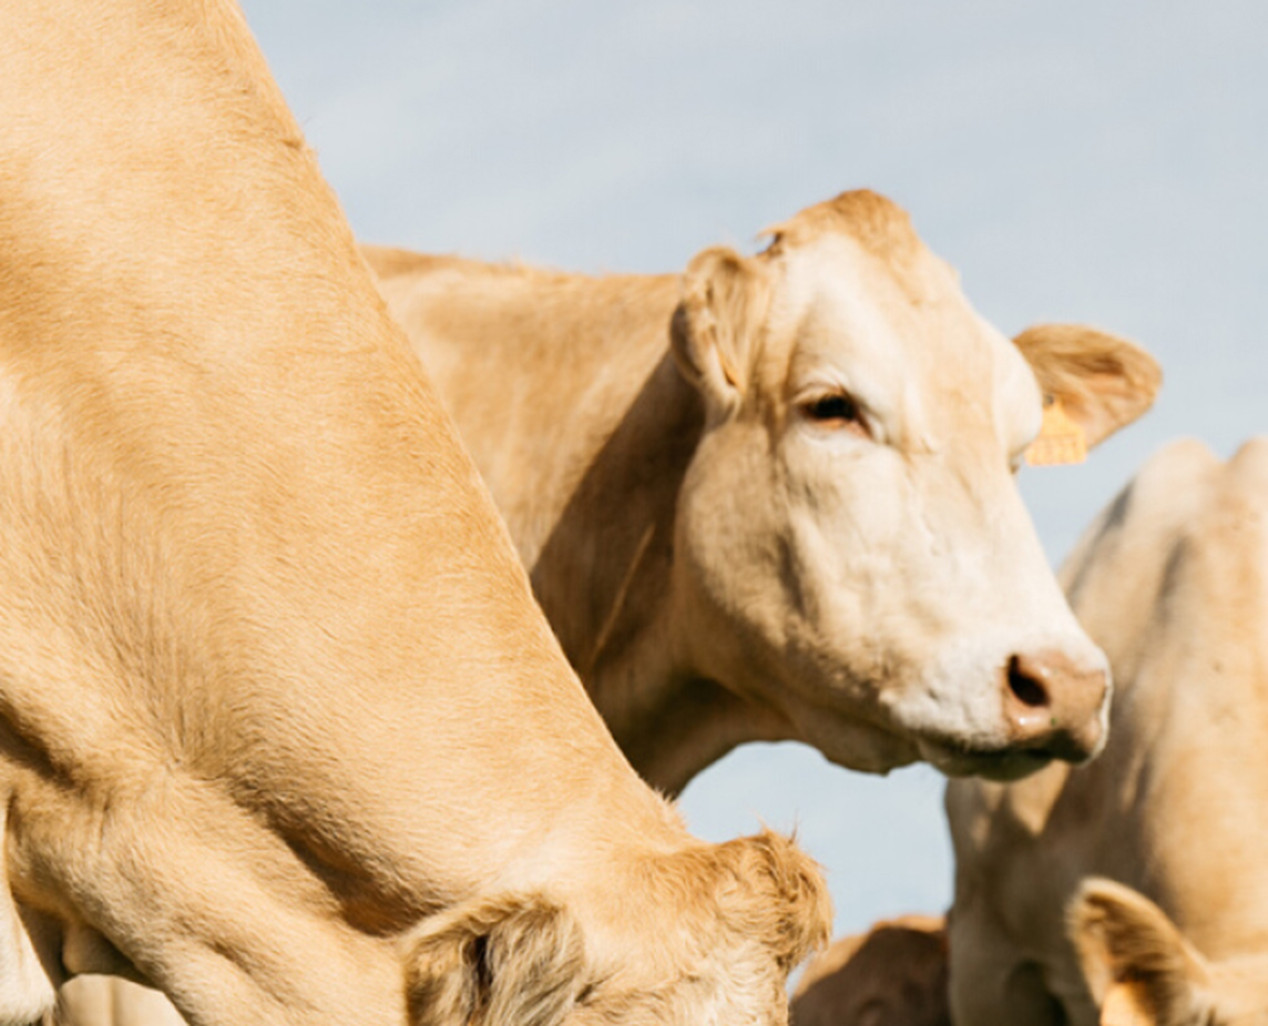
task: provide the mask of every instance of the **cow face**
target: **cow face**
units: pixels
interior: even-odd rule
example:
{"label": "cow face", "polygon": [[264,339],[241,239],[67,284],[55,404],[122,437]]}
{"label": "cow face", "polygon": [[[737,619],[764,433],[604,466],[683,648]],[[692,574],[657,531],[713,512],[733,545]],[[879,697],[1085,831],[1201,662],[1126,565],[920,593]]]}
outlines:
{"label": "cow face", "polygon": [[1021,775],[1055,758],[1080,761],[1098,752],[1104,736],[1109,681],[1105,659],[1075,622],[1055,583],[1013,477],[1040,426],[1044,400],[1058,399],[1092,445],[1148,408],[1160,380],[1155,362],[1133,345],[1089,329],[1061,326],[1032,329],[1010,343],[971,310],[950,268],[925,249],[898,208],[872,193],[849,193],[803,212],[776,231],[770,249],[751,259],[722,248],[704,251],[689,266],[673,326],[674,351],[681,371],[703,396],[707,425],[679,499],[675,570],[697,664],[706,675],[731,683],[787,721],[790,730],[842,764],[877,772],[924,758],[950,774]]}

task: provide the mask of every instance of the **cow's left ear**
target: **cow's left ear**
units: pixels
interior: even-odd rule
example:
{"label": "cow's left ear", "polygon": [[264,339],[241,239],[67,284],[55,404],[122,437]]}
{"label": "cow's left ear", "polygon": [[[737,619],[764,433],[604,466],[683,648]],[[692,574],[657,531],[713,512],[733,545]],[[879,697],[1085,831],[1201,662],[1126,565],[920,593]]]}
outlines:
{"label": "cow's left ear", "polygon": [[1209,1009],[1210,974],[1204,959],[1188,942],[1159,907],[1135,890],[1105,879],[1093,878],[1085,881],[1067,908],[1067,928],[1077,953],[1086,984],[1100,1010],[1100,1026],[1173,1026],[1202,1020],[1200,1015]]}
{"label": "cow's left ear", "polygon": [[670,328],[672,351],[681,375],[700,391],[713,411],[724,412],[734,408],[747,390],[772,291],[766,266],[723,246],[703,250],[690,261],[683,276],[681,300],[673,315]]}
{"label": "cow's left ear", "polygon": [[1151,355],[1134,344],[1116,336],[1080,325],[1049,324],[1029,328],[1012,340],[1030,364],[1043,395],[1059,400],[1068,416],[1082,427],[1088,447],[1094,446],[1147,411],[1154,401],[1162,380],[1161,368]]}

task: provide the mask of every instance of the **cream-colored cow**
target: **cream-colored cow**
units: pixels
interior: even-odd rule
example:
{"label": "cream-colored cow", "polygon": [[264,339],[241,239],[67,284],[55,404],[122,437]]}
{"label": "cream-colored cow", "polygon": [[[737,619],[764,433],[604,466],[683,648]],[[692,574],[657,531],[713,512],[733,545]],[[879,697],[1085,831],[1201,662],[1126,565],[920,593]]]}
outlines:
{"label": "cream-colored cow", "polygon": [[691,839],[673,810],[637,778],[607,733],[532,600],[526,576],[469,459],[377,294],[341,215],[236,10],[219,0],[43,0],[0,5],[0,858],[0,1023],[29,1023],[45,1012],[64,978],[97,971],[132,972],[157,985],[193,1024],[514,1024],[781,1023],[786,973],[827,927],[826,896],[813,865],[786,840],[770,833],[717,846]]}
{"label": "cream-colored cow", "polygon": [[1061,572],[1074,609],[1110,659],[1117,683],[1109,745],[1096,763],[1074,770],[1056,765],[1010,787],[956,780],[947,791],[957,861],[955,904],[950,929],[954,1021],[960,1026],[1004,1023],[1083,1026],[1104,1026],[1262,1026],[1268,1022],[1268,825],[1268,533],[1268,440],[1256,440],[1224,464],[1197,442],[1176,443],[1153,458],[1092,526]]}
{"label": "cream-colored cow", "polygon": [[911,915],[877,923],[867,933],[838,939],[810,962],[798,983],[791,1005],[791,1026],[951,1026],[947,992],[948,958],[945,922],[941,917]]}
{"label": "cream-colored cow", "polygon": [[436,383],[508,524],[553,628],[623,750],[646,779],[671,792],[741,741],[800,738],[842,765],[879,772],[922,758],[949,772],[1015,776],[1057,758],[1083,760],[1100,746],[1106,689],[1103,658],[1073,620],[1045,560],[1011,476],[1040,425],[1041,393],[1060,398],[1094,444],[1147,409],[1160,382],[1156,364],[1136,347],[1104,333],[1068,326],[1035,327],[1011,343],[971,310],[951,269],[924,247],[897,206],[870,192],[853,192],[805,210],[775,230],[770,248],[752,259],[720,247],[704,251],[680,275],[592,277],[366,248],[383,292]]}

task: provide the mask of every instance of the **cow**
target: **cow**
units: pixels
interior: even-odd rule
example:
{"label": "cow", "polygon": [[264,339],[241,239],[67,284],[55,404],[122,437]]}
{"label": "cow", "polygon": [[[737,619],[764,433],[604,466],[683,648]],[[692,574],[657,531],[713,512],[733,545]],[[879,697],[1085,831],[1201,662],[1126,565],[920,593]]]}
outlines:
{"label": "cow", "polygon": [[364,1024],[523,1026],[670,1023],[780,1024],[786,1018],[786,973],[826,933],[829,903],[817,867],[786,838],[769,832],[716,845],[691,838],[675,809],[638,778],[606,730],[533,600],[528,580],[476,470],[376,290],[343,217],[237,10],[225,0],[45,0],[0,6],[0,687],[0,1023],[29,1023],[47,1012],[62,981],[97,972],[122,973],[160,988],[193,1026]]}
{"label": "cow", "polygon": [[799,981],[792,1000],[790,1020],[793,1026],[951,1026],[947,995],[948,961],[945,920],[940,917],[909,915],[876,924],[865,933],[839,939],[809,963]]}
{"label": "cow", "polygon": [[1156,454],[1089,528],[1061,571],[1074,611],[1109,656],[1116,682],[1110,742],[1096,763],[1075,769],[1054,764],[1027,780],[1006,785],[955,780],[946,798],[956,857],[956,885],[950,932],[952,1010],[958,1026],[998,1023],[1173,1026],[1268,1023],[1268,873],[1265,869],[1268,723],[1268,439],[1256,439],[1224,463],[1196,440],[1175,442]]}
{"label": "cow", "polygon": [[1012,477],[1040,426],[1042,397],[1054,403],[1071,433],[1094,445],[1147,410],[1160,383],[1158,365],[1135,345],[1097,330],[1066,325],[1032,327],[1011,343],[970,308],[953,270],[924,246],[901,209],[878,194],[857,190],[808,208],[772,230],[770,246],[752,258],[718,246],[693,257],[683,274],[588,276],[364,247],[380,288],[429,371],[507,522],[549,621],[622,749],[645,778],[669,794],[742,741],[800,739],[843,766],[877,772],[924,759],[948,773],[1016,777],[1055,758],[1085,760],[1101,745],[1107,688],[1104,660],[1068,613]]}

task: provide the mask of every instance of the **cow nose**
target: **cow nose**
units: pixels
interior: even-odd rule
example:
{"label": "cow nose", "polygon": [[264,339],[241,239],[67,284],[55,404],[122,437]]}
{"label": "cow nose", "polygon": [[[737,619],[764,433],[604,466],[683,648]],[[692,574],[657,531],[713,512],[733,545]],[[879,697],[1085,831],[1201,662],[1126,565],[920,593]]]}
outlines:
{"label": "cow nose", "polygon": [[1016,654],[1009,659],[1003,675],[1003,696],[1004,714],[1013,744],[1071,762],[1082,762],[1099,751],[1104,733],[1102,711],[1109,685],[1108,673],[1102,668],[1089,669],[1076,663],[1059,650],[1045,650],[1040,652]]}

